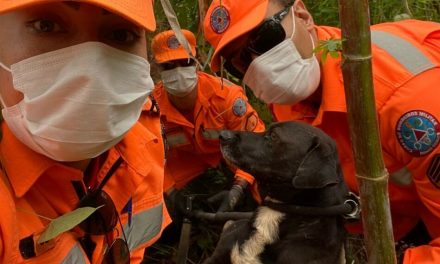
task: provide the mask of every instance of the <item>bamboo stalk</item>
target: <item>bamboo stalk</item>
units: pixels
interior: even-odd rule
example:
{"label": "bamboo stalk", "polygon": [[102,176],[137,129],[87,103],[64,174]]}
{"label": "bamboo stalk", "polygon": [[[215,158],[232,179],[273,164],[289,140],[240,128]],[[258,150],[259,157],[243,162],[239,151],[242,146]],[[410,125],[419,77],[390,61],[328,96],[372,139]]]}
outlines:
{"label": "bamboo stalk", "polygon": [[339,5],[343,43],[342,48],[343,63],[342,67],[351,139],[355,162],[357,180],[360,191],[362,214],[368,263],[373,264],[389,264],[396,263],[396,258],[389,205],[388,186],[388,174],[383,161],[374,95],[372,76],[371,47],[370,25],[368,0],[339,0]]}

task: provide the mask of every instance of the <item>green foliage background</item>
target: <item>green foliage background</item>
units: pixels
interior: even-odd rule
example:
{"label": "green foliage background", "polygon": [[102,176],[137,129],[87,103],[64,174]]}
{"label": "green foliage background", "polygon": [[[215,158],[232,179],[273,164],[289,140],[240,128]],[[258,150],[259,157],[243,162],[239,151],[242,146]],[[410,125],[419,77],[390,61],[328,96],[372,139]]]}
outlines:
{"label": "green foliage background", "polygon": [[[370,18],[371,24],[398,20],[409,17],[417,19],[435,21],[440,22],[440,0],[370,0]],[[182,28],[191,30],[196,35],[198,44],[197,50],[198,54],[197,57],[202,64],[208,64],[209,56],[211,47],[205,40],[199,28],[199,12],[198,5],[199,1],[195,0],[170,0],[177,15],[180,24]],[[316,24],[320,25],[339,26],[339,21],[338,0],[303,0],[308,9],[313,16]],[[251,103],[258,112],[267,125],[272,121],[271,115],[265,104],[255,98],[249,89],[247,89],[247,94]],[[159,32],[170,29],[169,25],[167,21],[161,6],[160,1],[155,1],[155,13],[157,24],[156,32],[151,34],[150,39]],[[156,68],[153,63],[152,70],[152,75],[154,80],[158,81],[158,73]],[[239,80],[235,80],[230,76],[224,76],[239,85]],[[208,7],[211,0],[202,0]],[[210,73],[209,66],[203,70]],[[236,0],[240,2],[246,0]]]}
{"label": "green foliage background", "polygon": [[[413,18],[440,22],[440,0],[370,0],[370,12],[371,24],[375,24],[395,20],[397,15],[408,14]],[[338,0],[303,0],[309,10],[314,17],[315,23],[319,25],[339,26]],[[176,12],[182,28],[185,28],[197,33],[198,25],[198,1],[194,0],[170,0]],[[157,32],[170,28],[167,23],[159,1],[155,1],[155,14],[158,25]]]}
{"label": "green foliage background", "polygon": [[[399,20],[405,18],[411,18],[434,21],[440,22],[440,0],[370,0],[370,20],[371,24]],[[198,6],[199,1],[205,3],[207,9],[211,0],[170,0],[178,17],[178,19],[182,28],[191,30],[196,35],[198,45],[197,50],[198,54],[197,57],[202,64],[206,64],[209,60],[209,55],[212,51],[209,45],[204,39],[200,31]],[[199,226],[197,231],[192,238],[193,241],[192,252],[188,263],[200,263],[205,257],[210,255],[216,242],[218,234],[206,223]],[[312,14],[317,25],[339,26],[338,0],[303,0],[311,14]],[[176,245],[167,245],[158,243],[151,248],[154,254],[146,257],[143,263],[174,263],[174,259],[176,250]],[[348,255],[347,263],[366,263],[365,250],[363,247],[362,238],[355,236],[349,238],[347,250],[352,253]],[[155,13],[157,24],[157,30],[149,36],[150,43],[153,36],[162,31],[170,29],[159,0],[155,1]],[[272,121],[271,115],[266,105],[254,97],[248,89],[247,94],[252,105],[259,113],[261,118],[268,124]],[[224,178],[224,173],[219,170],[211,170],[207,172],[208,177],[201,183],[208,192],[214,191],[214,185],[218,187],[217,183]],[[152,67],[152,73],[153,79],[158,80],[158,73],[153,62]],[[225,77],[239,84],[239,80],[234,79],[229,76],[225,75]],[[396,253],[401,257],[403,250],[401,250]],[[209,67],[204,70],[209,72]],[[247,1],[245,0],[235,0],[238,1]],[[215,184],[209,181],[217,182]]]}

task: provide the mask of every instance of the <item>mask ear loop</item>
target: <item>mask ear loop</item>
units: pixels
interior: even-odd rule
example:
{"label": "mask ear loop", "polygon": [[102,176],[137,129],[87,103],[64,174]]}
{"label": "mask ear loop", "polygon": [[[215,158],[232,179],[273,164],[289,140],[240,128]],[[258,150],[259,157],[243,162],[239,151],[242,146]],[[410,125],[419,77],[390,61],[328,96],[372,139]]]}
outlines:
{"label": "mask ear loop", "polygon": [[309,33],[310,38],[311,40],[312,46],[312,50],[315,50],[315,42],[314,41],[311,33]]}
{"label": "mask ear loop", "polygon": [[[12,73],[11,69],[10,69],[1,62],[0,63],[0,67],[9,72]],[[0,93],[0,102],[3,108],[6,108],[6,105]]]}
{"label": "mask ear loop", "polygon": [[11,69],[6,66],[1,62],[0,63],[0,67],[9,72],[12,72]]}
{"label": "mask ear loop", "polygon": [[[293,5],[291,9],[292,11],[292,23],[293,31],[290,37],[290,39],[292,39],[294,35],[296,28],[296,23],[295,18]],[[315,48],[315,43],[313,39],[312,35],[309,31],[309,35],[312,45],[312,50],[316,49]]]}
{"label": "mask ear loop", "polygon": [[293,30],[292,33],[290,37],[290,39],[292,39],[296,30],[296,24],[294,10],[293,6],[291,7],[292,15],[292,26]]}

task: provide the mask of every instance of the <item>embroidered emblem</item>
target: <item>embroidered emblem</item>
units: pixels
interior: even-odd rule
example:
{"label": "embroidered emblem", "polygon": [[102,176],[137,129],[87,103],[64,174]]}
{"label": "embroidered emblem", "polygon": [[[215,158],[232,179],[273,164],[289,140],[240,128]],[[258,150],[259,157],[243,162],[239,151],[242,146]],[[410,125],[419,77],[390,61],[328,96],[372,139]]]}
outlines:
{"label": "embroidered emblem", "polygon": [[258,122],[258,118],[255,113],[249,116],[248,117],[246,121],[245,128],[246,131],[254,131],[254,130],[256,127]]}
{"label": "embroidered emblem", "polygon": [[180,47],[180,44],[178,40],[175,35],[170,36],[167,40],[167,46],[171,49],[176,49]]}
{"label": "embroidered emblem", "polygon": [[438,120],[430,114],[421,110],[413,110],[415,111],[410,111],[402,115],[397,124],[396,129],[396,135],[401,146],[410,154],[417,157],[426,155],[439,145],[439,134],[440,128]]}
{"label": "embroidered emblem", "polygon": [[225,7],[221,6],[217,6],[213,11],[211,14],[210,19],[210,25],[212,29],[215,33],[220,34],[226,31],[226,30],[229,26],[230,22],[230,18],[228,10]]}
{"label": "embroidered emblem", "polygon": [[440,154],[436,154],[432,159],[430,163],[426,173],[428,177],[431,182],[435,187],[440,189]]}
{"label": "embroidered emblem", "polygon": [[246,102],[241,98],[236,98],[234,102],[232,108],[234,115],[238,116],[239,117],[243,116],[246,113],[247,109]]}

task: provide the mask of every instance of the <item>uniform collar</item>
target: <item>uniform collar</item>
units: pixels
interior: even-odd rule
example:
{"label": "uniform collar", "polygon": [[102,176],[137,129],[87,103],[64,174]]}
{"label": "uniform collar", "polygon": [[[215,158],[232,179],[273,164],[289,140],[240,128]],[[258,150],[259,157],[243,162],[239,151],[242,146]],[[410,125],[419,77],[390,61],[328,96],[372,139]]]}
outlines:
{"label": "uniform collar", "polygon": [[[167,92],[166,92],[162,82],[161,82],[156,85],[156,86],[154,90],[154,97],[157,101],[160,107],[160,115],[164,118],[166,122],[171,122],[186,126],[193,128],[195,126],[190,122],[174,107],[169,99]],[[198,103],[196,99],[196,101],[196,106]]]}
{"label": "uniform collar", "polygon": [[198,72],[198,88],[199,86],[198,93],[198,98],[200,103],[203,107],[208,108],[210,107],[210,101],[212,97],[216,94],[215,88],[210,86],[213,84],[208,81],[207,80],[207,74],[200,72]]}
{"label": "uniform collar", "polygon": [[[341,62],[341,58],[339,57],[335,59],[328,55],[325,62],[320,61],[321,69],[321,77],[322,101],[316,118],[313,122],[314,125],[321,124],[324,113],[328,111],[335,112],[346,112],[345,92],[344,89],[342,73],[340,66]],[[315,26],[319,41],[333,39],[337,39],[341,37],[340,29],[331,27]]]}
{"label": "uniform collar", "polygon": [[148,144],[151,142],[158,143],[159,141],[158,137],[154,134],[146,127],[139,122],[137,122],[124,137],[115,147],[118,152],[123,159],[130,167],[135,168],[136,171],[143,176],[147,176],[151,169],[151,166],[146,165],[146,161],[150,159],[146,156],[150,154]]}
{"label": "uniform collar", "polygon": [[[35,183],[45,172],[54,167],[58,167],[64,172],[66,177],[70,177],[73,180],[82,180],[83,174],[81,171],[62,164],[32,150],[25,145],[15,137],[9,129],[5,122],[2,122],[2,130],[3,136],[0,143],[0,153],[4,169],[6,170],[10,185],[14,191],[16,197],[22,197]],[[134,168],[137,168],[138,173],[144,176],[148,174],[150,170],[149,166],[142,165],[145,154],[146,144],[152,141],[158,141],[158,139],[154,134],[141,124],[137,122],[121,141],[116,146],[117,151],[128,164]]]}
{"label": "uniform collar", "polygon": [[78,170],[65,166],[43,155],[33,151],[16,138],[9,129],[5,122],[2,122],[2,130],[3,136],[0,143],[2,160],[4,168],[8,175],[9,182],[14,191],[16,197],[22,197],[40,177],[45,172],[51,168],[57,166],[61,166],[72,172],[72,175],[81,175]]}
{"label": "uniform collar", "polygon": [[[158,102],[160,106],[161,111],[161,115],[165,117],[166,121],[175,123],[193,128],[194,124],[190,123],[172,104],[168,97],[168,95],[162,82],[161,82],[156,85],[154,92],[154,96]],[[197,88],[197,98],[196,103],[194,107],[194,117],[196,117],[201,107],[206,108],[204,109],[210,108],[210,101],[213,96],[217,94],[211,82],[207,81],[208,77],[205,73],[198,71],[197,73],[198,77]],[[219,82],[217,79],[214,81]]]}

